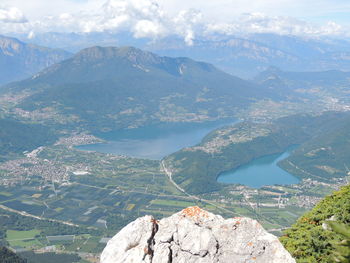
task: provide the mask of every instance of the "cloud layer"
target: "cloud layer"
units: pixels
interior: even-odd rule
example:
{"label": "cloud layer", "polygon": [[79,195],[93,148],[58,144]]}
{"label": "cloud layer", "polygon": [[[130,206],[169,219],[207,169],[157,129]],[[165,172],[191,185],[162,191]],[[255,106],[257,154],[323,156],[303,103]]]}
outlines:
{"label": "cloud layer", "polygon": [[227,35],[242,34],[246,32],[251,33],[275,33],[285,35],[298,35],[311,36],[334,35],[344,34],[344,28],[336,23],[331,21],[322,26],[315,25],[292,17],[274,16],[268,16],[261,13],[248,13],[240,15],[236,20],[229,23],[209,23],[207,26],[207,34],[217,33]]}
{"label": "cloud layer", "polygon": [[21,10],[15,7],[10,7],[12,8],[0,8],[0,22],[7,23],[24,23],[28,21]]}
{"label": "cloud layer", "polygon": [[[161,5],[155,0],[109,0],[98,7],[82,11],[66,12],[37,19],[32,19],[28,21],[22,11],[15,7],[0,9],[0,26],[4,32],[13,32],[30,33],[33,37],[33,32],[48,32],[52,31],[59,32],[118,32],[127,31],[132,33],[135,38],[143,38],[158,39],[171,35],[175,35],[183,38],[186,44],[193,45],[196,38],[215,34],[230,35],[253,33],[270,33],[315,36],[326,35],[348,35],[349,29],[332,21],[321,25],[316,25],[294,18],[286,16],[268,15],[258,12],[240,14],[227,18],[218,17],[214,19],[202,11],[192,8],[172,10]],[[97,0],[89,0],[90,6],[97,6]],[[254,3],[256,4],[268,1],[275,2],[271,0],[260,0]],[[289,0],[280,0],[278,4],[289,2]],[[226,8],[221,5],[222,11]],[[227,0],[218,0],[222,2]]]}

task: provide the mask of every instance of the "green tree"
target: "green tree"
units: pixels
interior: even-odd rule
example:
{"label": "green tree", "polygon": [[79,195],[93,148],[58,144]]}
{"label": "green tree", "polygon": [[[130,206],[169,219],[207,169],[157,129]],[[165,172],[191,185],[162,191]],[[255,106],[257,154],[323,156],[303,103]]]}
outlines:
{"label": "green tree", "polygon": [[[349,251],[347,251],[347,236],[346,225],[350,226],[350,185],[348,185],[335,192],[331,195],[326,197],[309,212],[308,212],[300,218],[297,221],[293,226],[284,232],[284,235],[280,239],[285,248],[291,253],[298,263],[326,263],[335,262],[335,257],[340,262],[349,262],[347,258]],[[326,229],[324,224],[333,225],[329,218],[335,218],[337,221],[334,231]]]}
{"label": "green tree", "polygon": [[350,226],[348,225],[347,225],[331,221],[326,223],[331,227],[333,231],[340,235],[343,239],[341,241],[334,244],[335,249],[334,256],[336,262],[346,263],[350,263]]}

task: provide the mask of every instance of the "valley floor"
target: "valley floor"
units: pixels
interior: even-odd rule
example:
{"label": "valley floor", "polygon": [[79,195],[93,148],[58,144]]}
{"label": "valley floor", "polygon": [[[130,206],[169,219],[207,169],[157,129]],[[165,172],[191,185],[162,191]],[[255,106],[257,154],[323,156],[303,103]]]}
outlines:
{"label": "valley floor", "polygon": [[270,186],[259,189],[253,189],[245,186],[233,185],[225,186],[222,190],[212,193],[195,195],[188,193],[172,180],[171,173],[163,162],[130,158],[126,157],[79,151],[63,145],[43,147],[29,154],[25,158],[11,161],[1,164],[2,184],[0,188],[0,216],[7,213],[28,217],[38,220],[55,220],[59,223],[74,226],[91,227],[97,231],[93,233],[68,234],[64,232],[49,236],[40,234],[40,228],[33,225],[32,232],[28,232],[28,227],[21,229],[9,223],[5,228],[7,232],[6,242],[17,251],[24,250],[66,252],[75,252],[90,260],[94,259],[101,251],[108,239],[129,222],[144,214],[151,214],[159,218],[170,215],[186,207],[196,205],[225,217],[246,216],[257,219],[266,229],[278,235],[306,211],[315,205],[322,197],[345,184],[346,180],[336,180],[332,183],[325,183],[315,180],[305,179],[299,185],[283,186]]}
{"label": "valley floor", "polygon": [[[285,186],[267,186],[259,189],[255,189],[240,185],[223,185],[218,191],[195,194],[188,191],[186,183],[179,183],[174,176],[175,172],[172,160],[158,161],[76,150],[71,146],[99,142],[98,138],[85,134],[73,134],[60,139],[54,144],[38,148],[21,156],[12,156],[0,163],[0,218],[14,218],[18,220],[0,224],[0,241],[18,251],[77,253],[90,262],[96,262],[100,253],[110,237],[131,221],[143,215],[150,214],[158,218],[168,216],[188,206],[198,205],[204,209],[225,217],[245,216],[257,219],[268,231],[281,236],[281,231],[289,227],[302,215],[326,195],[348,183],[346,175],[325,180],[317,177],[303,178],[300,184]],[[303,111],[319,113],[320,106],[306,105],[302,108],[296,103],[275,103],[270,100],[253,104],[249,109],[243,110],[236,116],[249,116],[249,120],[255,123],[270,122],[274,119]],[[267,134],[265,128],[255,131],[227,129],[212,143],[198,145],[192,151],[200,151],[215,155],[220,147],[225,147],[232,143],[242,143]],[[289,172],[305,174],[305,167],[299,167],[297,163],[289,162]],[[324,111],[331,109],[345,111],[345,107],[338,109],[336,103],[329,101],[323,107]],[[331,169],[321,166],[326,173],[338,172],[344,173],[343,169]],[[235,136],[222,140],[229,132],[234,132]],[[42,227],[43,222],[49,222],[50,227]]]}

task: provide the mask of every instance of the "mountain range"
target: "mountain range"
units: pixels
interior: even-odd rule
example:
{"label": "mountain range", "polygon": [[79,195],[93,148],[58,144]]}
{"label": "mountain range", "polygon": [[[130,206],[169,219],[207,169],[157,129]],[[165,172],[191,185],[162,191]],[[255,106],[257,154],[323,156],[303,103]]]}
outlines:
{"label": "mountain range", "polygon": [[289,35],[267,34],[250,34],[231,36],[216,34],[195,39],[192,46],[187,45],[182,39],[175,37],[169,37],[162,39],[153,40],[145,38],[134,38],[130,32],[122,32],[117,34],[109,33],[57,33],[49,32],[36,35],[28,40],[27,35],[18,35],[19,38],[26,42],[57,48],[61,48],[66,49],[72,52],[95,45],[108,46],[115,46],[132,45],[139,48],[151,51],[164,56],[187,57],[202,61],[206,61],[231,74],[244,78],[252,78],[260,72],[271,66],[274,66],[286,71],[312,71],[341,70],[346,70],[350,67],[349,53],[350,55],[349,41],[346,39],[338,39],[326,37],[322,37],[314,38]]}
{"label": "mountain range", "polygon": [[258,85],[233,76],[222,71],[210,64],[182,57],[176,58],[162,57],[150,52],[131,47],[91,47],[83,50],[71,58],[47,68],[29,79],[2,87],[1,93],[11,92],[17,94],[26,93],[25,98],[16,106],[20,109],[31,112],[54,112],[67,116],[76,116],[74,121],[90,127],[94,127],[114,129],[139,126],[147,123],[158,122],[203,121],[232,116],[234,112],[258,99],[277,97],[273,92],[261,89]]}
{"label": "mountain range", "polygon": [[[202,48],[186,46],[170,39],[166,42],[138,43],[160,51],[161,55],[133,47],[107,47],[95,46],[84,49],[72,56],[63,50],[61,57],[54,55],[56,50],[41,48],[12,39],[4,41],[2,64],[17,74],[11,77],[18,81],[0,86],[0,162],[6,164],[0,174],[13,182],[14,188],[3,186],[0,198],[3,206],[47,217],[90,226],[101,223],[106,230],[103,236],[128,221],[143,209],[151,207],[149,211],[160,213],[164,207],[167,213],[175,206],[185,204],[196,194],[193,201],[210,208],[237,213],[266,213],[269,219],[280,216],[284,220],[277,225],[284,228],[302,210],[291,202],[322,196],[324,192],[345,182],[349,171],[350,141],[349,132],[350,126],[349,105],[350,73],[339,70],[348,65],[345,42],[319,42],[267,35],[256,35],[246,39],[216,39],[203,42]],[[222,127],[207,134],[199,144],[185,148],[160,160],[143,160],[75,150],[72,146],[83,143],[91,143],[98,132],[138,127],[169,122],[199,122],[236,117],[238,111],[246,120],[231,126]],[[300,145],[290,156],[278,164],[303,180],[299,185],[282,188],[278,186],[262,189],[266,194],[237,185],[227,187],[216,182],[218,174],[238,167],[260,157],[281,152],[294,145]],[[342,208],[323,215],[320,221],[319,212],[329,211],[333,204],[327,204],[300,221],[290,234],[293,239],[284,241],[295,257],[303,259],[311,255],[300,255],[300,246],[314,257],[323,257],[322,246],[328,242],[317,242],[323,222],[334,214],[341,215]],[[214,65],[181,56],[173,58],[165,55],[178,53],[214,61],[217,66],[250,75],[261,72],[250,81],[226,73]],[[56,221],[46,225],[46,230],[62,235],[92,232],[63,232]],[[310,226],[318,229],[310,233],[316,237],[306,244],[293,245],[305,238],[303,226],[310,231]],[[24,219],[18,217],[18,221],[8,220],[2,227],[0,233],[4,240],[8,230]],[[26,223],[19,230],[43,229],[39,223]],[[260,199],[269,206],[257,207]],[[271,67],[261,71],[273,63],[281,68]],[[99,236],[92,238],[101,246]],[[280,202],[281,198],[287,202],[285,208]],[[54,235],[46,231],[41,237]],[[308,185],[316,184],[313,188],[301,188]],[[275,228],[275,221],[266,221]],[[180,199],[175,198],[180,194],[187,194]],[[330,70],[315,72],[317,68]],[[27,72],[22,68],[30,68],[32,73]],[[2,218],[13,218],[5,213]],[[314,256],[313,249],[321,252]],[[256,202],[256,210],[250,201]],[[342,223],[350,222],[347,217]],[[274,206],[278,197],[278,207]]]}
{"label": "mountain range", "polygon": [[314,102],[318,102],[322,108],[330,110],[337,110],[346,111],[350,109],[349,106],[350,99],[349,95],[350,81],[350,72],[337,70],[333,70],[314,72],[299,72],[283,71],[275,67],[271,67],[262,72],[254,78],[254,82],[259,85],[274,92],[301,98],[301,97],[310,99]]}
{"label": "mountain range", "polygon": [[3,36],[0,36],[0,85],[3,84],[27,78],[39,71],[55,63],[68,58],[72,54],[64,50],[48,48],[22,42],[17,39]]}

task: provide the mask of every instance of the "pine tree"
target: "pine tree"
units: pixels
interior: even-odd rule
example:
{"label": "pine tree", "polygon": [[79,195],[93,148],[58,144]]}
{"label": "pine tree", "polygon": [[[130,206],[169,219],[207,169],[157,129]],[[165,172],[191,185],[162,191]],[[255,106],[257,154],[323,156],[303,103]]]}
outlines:
{"label": "pine tree", "polygon": [[345,263],[350,263],[350,226],[344,224],[331,221],[326,223],[331,227],[333,231],[340,235],[343,239],[341,242],[338,242],[334,244],[334,246],[336,250],[334,253],[335,260],[336,262]]}

